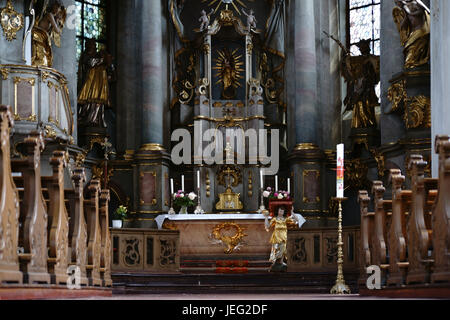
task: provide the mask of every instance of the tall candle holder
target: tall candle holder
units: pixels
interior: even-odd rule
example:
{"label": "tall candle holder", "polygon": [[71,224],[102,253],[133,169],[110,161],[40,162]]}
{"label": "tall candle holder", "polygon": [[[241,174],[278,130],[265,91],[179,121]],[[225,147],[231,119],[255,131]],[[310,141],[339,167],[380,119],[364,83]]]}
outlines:
{"label": "tall candle holder", "polygon": [[201,205],[201,201],[200,188],[197,189],[198,193],[197,191],[198,197],[198,204],[194,212],[194,214],[203,214],[206,212],[202,209]]}
{"label": "tall candle holder", "polygon": [[343,243],[342,232],[343,234],[342,225],[342,201],[346,201],[348,198],[333,198],[333,201],[338,201],[339,206],[338,227],[338,240],[337,247],[338,245],[337,261],[338,269],[336,282],[335,286],[331,289],[330,293],[337,295],[350,294],[351,292],[349,288],[345,283],[343,271]]}

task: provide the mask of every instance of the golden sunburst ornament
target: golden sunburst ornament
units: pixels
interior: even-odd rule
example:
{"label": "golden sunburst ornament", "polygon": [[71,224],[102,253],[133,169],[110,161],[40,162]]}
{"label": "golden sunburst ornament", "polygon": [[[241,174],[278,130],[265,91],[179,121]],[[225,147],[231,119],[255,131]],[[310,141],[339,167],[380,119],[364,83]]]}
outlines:
{"label": "golden sunburst ornament", "polygon": [[[240,11],[239,7],[247,9],[247,5],[245,4],[244,0],[202,0],[202,4],[208,2],[208,6],[211,7],[215,6],[214,7],[214,13],[215,13],[220,9],[221,9],[223,4],[225,6],[225,10],[229,10],[230,4],[236,12],[240,15],[241,15],[241,11]],[[247,1],[253,2],[256,0],[248,0]]]}
{"label": "golden sunburst ornament", "polygon": [[243,78],[242,73],[244,70],[242,67],[244,63],[242,61],[242,55],[238,53],[238,49],[231,50],[227,48],[223,49],[218,51],[218,58],[215,59],[216,65],[213,69],[217,71],[216,77],[220,79],[215,83],[218,84],[222,83],[223,87],[222,98],[230,100],[236,98],[236,89],[241,86],[240,80]]}

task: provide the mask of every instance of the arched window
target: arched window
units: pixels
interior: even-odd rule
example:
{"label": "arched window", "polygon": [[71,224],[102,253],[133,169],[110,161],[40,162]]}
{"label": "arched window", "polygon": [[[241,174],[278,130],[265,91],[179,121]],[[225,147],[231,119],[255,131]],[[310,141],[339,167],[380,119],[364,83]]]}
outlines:
{"label": "arched window", "polygon": [[361,40],[372,39],[372,53],[376,55],[380,55],[380,21],[381,7],[380,0],[348,0],[348,30],[347,34],[348,36],[347,43],[351,48],[352,55],[360,55],[359,51],[355,44]]}
{"label": "arched window", "polygon": [[78,21],[77,30],[77,58],[79,58],[84,49],[86,39],[95,39],[97,42],[97,48],[101,49],[105,48],[107,39],[106,16],[106,4],[107,0],[76,0],[77,11],[80,18]]}

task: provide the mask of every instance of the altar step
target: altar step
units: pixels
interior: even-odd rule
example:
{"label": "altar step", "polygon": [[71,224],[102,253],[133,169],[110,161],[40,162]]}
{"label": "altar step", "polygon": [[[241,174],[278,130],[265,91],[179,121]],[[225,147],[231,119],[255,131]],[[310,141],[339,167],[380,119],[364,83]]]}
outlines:
{"label": "altar step", "polygon": [[[330,290],[334,285],[336,280],[336,272],[331,273],[267,273],[243,274],[134,274],[116,273],[112,275],[113,283],[113,294],[181,294],[185,293],[194,294],[215,294],[219,293],[223,294],[232,293],[273,293],[328,294]],[[355,272],[351,273],[345,273],[345,281],[352,291],[352,293],[357,293],[357,285],[358,273]]]}
{"label": "altar step", "polygon": [[217,257],[197,258],[181,258],[180,269],[181,273],[192,273],[196,274],[211,273],[226,273],[233,274],[237,273],[241,274],[252,273],[264,273],[269,271],[271,264],[267,259],[267,257],[254,257],[243,259],[239,257],[232,258],[228,257],[218,256]]}

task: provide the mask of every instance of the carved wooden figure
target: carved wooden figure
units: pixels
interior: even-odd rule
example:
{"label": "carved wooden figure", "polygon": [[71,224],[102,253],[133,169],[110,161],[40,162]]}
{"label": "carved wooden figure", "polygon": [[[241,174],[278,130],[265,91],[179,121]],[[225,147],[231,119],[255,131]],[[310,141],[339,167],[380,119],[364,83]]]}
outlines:
{"label": "carved wooden figure", "polygon": [[69,221],[64,198],[64,182],[65,152],[61,151],[55,151],[52,158],[50,159],[50,163],[53,169],[53,176],[49,177],[42,177],[43,183],[47,188],[49,196],[49,207],[48,213],[50,229],[49,230],[49,257],[48,262],[49,270],[51,274],[53,283],[66,285],[68,276],[67,270],[69,262],[68,241],[69,225]]}
{"label": "carved wooden figure", "polygon": [[419,155],[412,155],[409,168],[412,172],[412,200],[409,220],[408,221],[408,254],[409,268],[406,280],[406,284],[417,283],[424,283],[429,282],[429,267],[432,262],[428,253],[430,249],[429,233],[426,227],[425,220],[424,210],[426,203],[426,197],[424,179],[424,172],[428,162],[423,161],[423,157]]}
{"label": "carved wooden figure", "polygon": [[436,151],[439,155],[439,179],[438,198],[433,213],[433,247],[434,269],[430,280],[434,283],[441,282],[450,282],[450,195],[450,140],[449,136],[438,136],[436,140]]}
{"label": "carved wooden figure", "polygon": [[23,275],[20,270],[17,250],[19,238],[19,217],[20,213],[19,204],[19,195],[11,175],[10,152],[10,129],[14,126],[14,122],[10,108],[5,106],[0,106],[0,141],[1,145],[0,154],[0,285],[3,283],[17,283],[22,284],[23,280]]}
{"label": "carved wooden figure", "polygon": [[404,281],[406,269],[408,267],[407,256],[407,239],[405,238],[406,230],[406,218],[405,214],[409,211],[409,205],[411,197],[411,191],[402,190],[402,186],[405,180],[405,178],[398,169],[392,169],[390,170],[392,185],[392,214],[389,233],[389,248],[389,276],[387,282],[388,285],[402,285]]}
{"label": "carved wooden figure", "polygon": [[375,212],[373,233],[372,240],[372,264],[375,265],[380,266],[382,270],[382,278],[385,278],[385,272],[388,267],[387,255],[386,230],[386,203],[393,203],[390,201],[385,201],[383,198],[386,189],[384,187],[382,181],[374,181],[372,191],[374,198],[374,206]]}
{"label": "carved wooden figure", "polygon": [[371,260],[371,256],[370,243],[371,239],[370,230],[372,230],[374,214],[368,212],[369,205],[371,200],[369,196],[367,191],[359,191],[358,201],[360,205],[361,219],[361,231],[360,254],[360,271],[359,286],[366,286],[367,274],[366,268],[372,265]]}
{"label": "carved wooden figure", "polygon": [[108,287],[112,286],[111,271],[111,238],[109,228],[109,212],[110,190],[102,190],[100,198],[100,214],[101,236],[102,247],[101,254],[101,274],[104,282],[104,286]]}
{"label": "carved wooden figure", "polygon": [[87,267],[89,282],[91,286],[102,286],[102,280],[100,274],[101,246],[101,234],[99,218],[99,204],[100,182],[99,180],[92,180],[88,188],[89,195],[89,199],[85,201],[85,213],[87,222],[88,236],[88,244],[87,251],[88,263]]}
{"label": "carved wooden figure", "polygon": [[22,225],[20,231],[19,242],[19,246],[24,248],[24,253],[18,254],[23,271],[26,271],[25,276],[29,284],[38,283],[46,283],[50,284],[50,277],[47,266],[48,253],[47,242],[47,229],[48,223],[47,208],[42,194],[40,156],[44,148],[44,144],[42,134],[35,132],[24,140],[27,158],[23,160],[12,160],[13,171],[22,173],[24,188],[24,197],[20,207],[20,221]]}
{"label": "carved wooden figure", "polygon": [[86,179],[84,168],[76,168],[72,174],[72,179],[74,190],[72,191],[65,191],[68,195],[70,211],[70,221],[69,242],[71,249],[71,265],[75,265],[79,268],[80,276],[80,285],[89,285],[86,269],[87,261],[87,226],[84,213],[84,195],[83,190]]}

